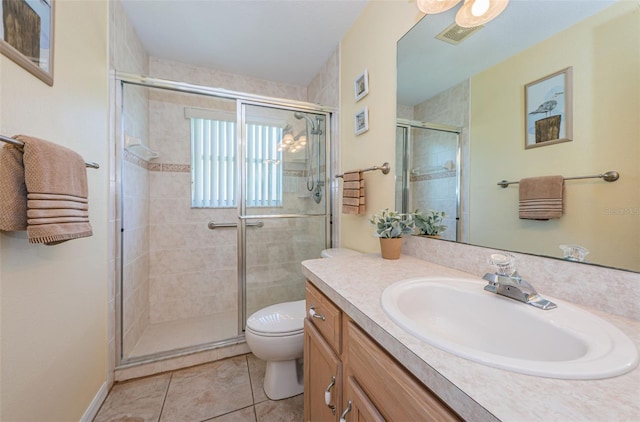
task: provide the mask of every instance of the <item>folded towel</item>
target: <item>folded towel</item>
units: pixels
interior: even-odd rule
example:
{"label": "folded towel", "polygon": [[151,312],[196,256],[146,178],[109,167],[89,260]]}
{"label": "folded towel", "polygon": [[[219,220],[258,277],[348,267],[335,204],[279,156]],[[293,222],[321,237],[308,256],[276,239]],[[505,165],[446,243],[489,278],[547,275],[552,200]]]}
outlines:
{"label": "folded towel", "polygon": [[525,219],[544,220],[560,218],[563,213],[563,195],[564,177],[558,175],[554,176],[550,176],[527,178],[520,180],[519,185],[519,219]]}
{"label": "folded towel", "polygon": [[92,230],[88,216],[88,190],[85,164],[82,157],[71,150],[37,138],[19,135],[14,138],[24,143],[23,152],[24,174],[27,195],[26,200],[27,206],[26,219],[29,242],[52,245],[73,239],[91,236]]}
{"label": "folded towel", "polygon": [[26,230],[27,224],[27,191],[25,183],[24,167],[22,161],[22,152],[18,147],[11,144],[5,144],[0,151],[0,230],[7,231],[21,231]]}
{"label": "folded towel", "polygon": [[343,176],[344,183],[343,185],[342,212],[346,214],[358,215],[366,213],[364,182],[363,172],[359,170],[353,170],[355,171],[345,172]]}

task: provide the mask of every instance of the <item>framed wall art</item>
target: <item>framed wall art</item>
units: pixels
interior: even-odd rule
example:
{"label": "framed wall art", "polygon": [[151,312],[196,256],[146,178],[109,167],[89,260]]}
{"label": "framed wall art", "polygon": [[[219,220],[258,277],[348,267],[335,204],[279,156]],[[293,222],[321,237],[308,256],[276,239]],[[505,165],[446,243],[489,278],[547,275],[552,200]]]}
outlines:
{"label": "framed wall art", "polygon": [[526,124],[525,137],[525,149],[527,149],[564,142],[572,141],[572,68],[571,66],[525,85],[525,120]]}
{"label": "framed wall art", "polygon": [[54,35],[54,0],[0,0],[0,6],[2,18],[0,22],[0,52],[50,86],[53,86],[53,57]]}
{"label": "framed wall art", "polygon": [[359,135],[365,132],[369,129],[368,114],[368,107],[365,107],[359,111],[355,115],[355,135]]}
{"label": "framed wall art", "polygon": [[358,101],[367,95],[369,91],[368,76],[368,72],[366,69],[355,79],[354,83],[355,101]]}

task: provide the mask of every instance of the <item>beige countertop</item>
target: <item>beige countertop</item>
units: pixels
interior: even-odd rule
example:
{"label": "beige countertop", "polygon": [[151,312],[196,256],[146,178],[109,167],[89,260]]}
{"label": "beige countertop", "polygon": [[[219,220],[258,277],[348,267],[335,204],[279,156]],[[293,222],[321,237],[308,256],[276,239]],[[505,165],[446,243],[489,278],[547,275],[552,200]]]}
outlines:
{"label": "beige countertop", "polygon": [[[629,373],[613,378],[598,380],[559,380],[519,374],[486,366],[448,353],[419,340],[394,323],[383,311],[380,301],[383,290],[394,282],[411,277],[432,276],[472,278],[482,281],[480,277],[404,255],[398,260],[385,260],[374,254],[358,256],[303,261],[303,272],[307,278],[335,303],[429,388],[464,418],[471,421],[630,421],[640,420],[640,369],[636,368]],[[588,309],[592,313],[615,325],[631,338],[636,346],[640,346],[640,322]]]}

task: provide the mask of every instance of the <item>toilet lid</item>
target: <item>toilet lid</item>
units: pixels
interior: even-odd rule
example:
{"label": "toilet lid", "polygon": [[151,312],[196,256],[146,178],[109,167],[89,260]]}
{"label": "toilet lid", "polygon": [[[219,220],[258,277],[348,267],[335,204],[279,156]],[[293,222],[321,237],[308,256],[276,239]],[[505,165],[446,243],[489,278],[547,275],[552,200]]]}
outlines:
{"label": "toilet lid", "polygon": [[247,320],[246,327],[255,332],[270,334],[299,332],[303,330],[305,314],[305,300],[298,300],[300,301],[287,302],[271,305],[259,310],[251,315]]}

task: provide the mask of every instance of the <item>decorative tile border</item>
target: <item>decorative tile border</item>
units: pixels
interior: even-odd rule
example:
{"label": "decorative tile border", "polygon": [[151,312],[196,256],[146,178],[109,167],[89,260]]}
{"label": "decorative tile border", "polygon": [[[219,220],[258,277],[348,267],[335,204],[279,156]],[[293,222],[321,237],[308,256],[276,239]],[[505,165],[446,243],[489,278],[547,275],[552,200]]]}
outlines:
{"label": "decorative tile border", "polygon": [[[152,162],[146,161],[125,150],[124,153],[124,159],[133,164],[150,171],[177,173],[188,173],[192,170],[190,164],[165,163],[157,162]],[[306,170],[283,169],[283,175],[289,177],[301,177],[299,178],[307,177],[308,171]],[[324,171],[323,165],[320,171]]]}
{"label": "decorative tile border", "polygon": [[418,182],[431,180],[438,179],[456,177],[456,170],[451,170],[449,171],[439,172],[433,173],[414,176],[410,176],[410,182]]}

